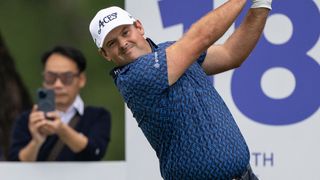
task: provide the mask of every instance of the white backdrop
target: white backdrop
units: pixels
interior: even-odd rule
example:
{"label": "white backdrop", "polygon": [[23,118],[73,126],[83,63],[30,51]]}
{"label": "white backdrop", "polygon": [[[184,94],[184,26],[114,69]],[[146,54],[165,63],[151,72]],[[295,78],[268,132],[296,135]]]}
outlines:
{"label": "white backdrop", "polygon": [[[319,141],[320,133],[320,112],[319,108],[320,98],[320,90],[315,93],[314,89],[319,90],[320,41],[319,36],[320,16],[319,12],[320,0],[282,0],[278,2],[280,7],[274,7],[274,13],[268,19],[262,39],[262,52],[257,48],[255,52],[264,54],[260,64],[267,66],[258,80],[259,90],[247,89],[253,94],[260,90],[271,102],[271,106],[262,106],[263,102],[258,103],[250,109],[249,99],[241,102],[236,90],[243,87],[237,85],[237,79],[244,84],[249,80],[241,78],[241,72],[229,71],[214,77],[214,85],[228,105],[238,124],[249,146],[251,153],[251,164],[254,170],[261,179],[284,180],[282,179],[299,180],[304,179],[319,180],[320,163],[320,145]],[[0,169],[1,179],[49,179],[79,179],[109,179],[120,180],[125,179],[152,180],[161,179],[158,161],[154,152],[144,137],[130,111],[126,107],[126,161],[113,162],[79,163],[0,163]],[[160,1],[154,0],[125,0],[126,8],[134,16],[142,22],[146,30],[146,36],[150,37],[156,42],[161,42],[165,40],[177,40],[189,26],[192,20],[192,12],[215,8],[224,2],[224,0],[202,1],[164,0]],[[311,78],[306,75],[301,75],[299,70],[290,69],[290,64],[294,64],[299,55],[306,58],[299,58],[301,72],[315,75]],[[286,101],[295,96],[301,87],[308,92],[298,101]],[[233,32],[236,24],[217,42],[222,44],[228,36]],[[276,65],[270,62],[281,62],[287,58],[288,66],[282,64]],[[277,111],[278,105],[272,106],[274,102],[283,103],[281,107],[282,111]],[[272,116],[260,116],[259,113],[272,114]],[[247,64],[239,69],[249,68],[251,64]],[[312,62],[310,66],[304,66],[303,63]],[[192,10],[184,9],[185,6],[192,7]],[[276,52],[273,47],[282,50]],[[255,67],[251,72],[256,73]],[[271,58],[275,55],[279,59]],[[251,110],[257,114],[250,114]],[[301,76],[308,78],[302,80]],[[198,5],[202,2],[206,5]],[[313,99],[309,99],[310,93]],[[277,113],[267,113],[273,111]],[[303,83],[307,81],[311,83]]]}
{"label": "white backdrop", "polygon": [[[227,104],[235,118],[249,146],[251,153],[251,164],[255,172],[262,179],[270,179],[274,180],[287,179],[293,180],[308,179],[320,179],[317,172],[320,170],[320,157],[319,153],[320,147],[319,143],[316,143],[320,136],[320,112],[319,108],[320,100],[320,91],[313,94],[316,101],[316,109],[309,113],[308,117],[297,119],[292,118],[292,122],[283,122],[283,124],[275,124],[277,120],[282,121],[281,116],[274,116],[269,118],[273,118],[280,117],[270,122],[264,119],[260,121],[254,120],[255,116],[258,120],[260,116],[246,115],[246,110],[240,110],[238,105],[234,102],[237,97],[233,96],[231,84],[234,71],[230,71],[214,77],[214,85]],[[315,86],[319,91],[320,77],[320,45],[319,36],[320,16],[319,12],[320,4],[319,0],[310,1],[306,4],[307,1],[291,0],[282,0],[280,7],[274,7],[275,13],[269,16],[262,39],[265,39],[265,43],[280,48],[288,46],[294,51],[283,51],[287,59],[295,59],[295,50],[299,51],[303,43],[308,44],[309,48],[306,48],[304,56],[309,56],[309,58],[299,59],[299,61],[314,61],[316,72],[310,81],[319,85]],[[177,40],[183,33],[190,19],[186,20],[182,17],[190,18],[188,9],[182,6],[192,6],[196,12],[197,7],[204,9],[199,3],[210,3],[203,1],[177,1],[173,2],[168,0],[157,1],[143,0],[126,0],[126,7],[131,13],[143,22],[148,37],[152,37],[157,42],[161,42],[164,40]],[[290,71],[290,66],[284,66],[280,62],[279,65],[269,65],[265,70],[259,81],[260,87],[266,96],[275,101],[277,100],[281,103],[293,96],[299,86],[307,86],[300,82],[300,75],[294,70]],[[158,171],[152,170],[144,171],[152,167],[158,167],[158,163],[153,152],[146,148],[148,145],[142,138],[140,143],[146,146],[137,146],[138,142],[138,137],[131,137],[127,143],[128,160],[139,163],[139,169],[133,169],[129,168],[129,173],[131,177],[139,177],[136,179],[154,179],[159,176]],[[297,14],[306,13],[302,19],[308,24],[316,24],[316,26],[304,27],[318,29],[313,31],[316,35],[316,39],[304,38],[308,36],[308,32],[303,33],[303,38],[297,37],[302,33],[296,33],[303,28],[299,26],[306,26],[297,18],[301,17],[290,14],[289,8]],[[302,106],[308,106],[308,101],[296,101],[296,104],[288,104],[285,108],[287,113],[294,113],[295,106],[301,106],[301,111],[308,111],[308,109],[303,109]],[[130,128],[137,125],[134,119],[127,121],[129,126],[127,132],[130,137],[138,134],[142,136],[138,129]],[[292,41],[299,38],[314,42],[314,44],[307,42],[306,43],[301,40],[301,44],[297,44],[292,45]],[[228,36],[234,31],[234,25],[218,43],[223,43]],[[212,2],[214,8],[226,1],[223,0],[216,0]],[[264,47],[264,51],[270,51],[264,53],[273,53],[272,48]],[[312,3],[316,10],[315,15],[310,12],[312,8]],[[127,120],[132,118],[130,113],[127,113]],[[168,17],[160,14],[169,13]],[[169,8],[171,3],[175,8]],[[270,61],[266,58],[260,61]],[[307,67],[302,71],[309,71]],[[282,60],[280,55],[278,61]],[[265,108],[273,108],[266,106]],[[290,121],[290,114],[288,118]]]}

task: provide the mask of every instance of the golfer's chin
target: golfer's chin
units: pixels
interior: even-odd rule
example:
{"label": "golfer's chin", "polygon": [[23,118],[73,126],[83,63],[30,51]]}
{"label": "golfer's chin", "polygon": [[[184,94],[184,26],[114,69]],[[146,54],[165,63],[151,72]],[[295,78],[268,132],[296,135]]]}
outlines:
{"label": "golfer's chin", "polygon": [[123,56],[126,59],[130,61],[132,61],[140,57],[149,53],[149,52],[141,50],[142,49],[134,48],[135,47],[131,48],[124,53]]}
{"label": "golfer's chin", "polygon": [[142,55],[138,56],[140,55],[130,55],[128,56],[123,56],[122,60],[118,61],[118,65],[121,66],[128,64],[135,61],[137,59]]}
{"label": "golfer's chin", "polygon": [[125,53],[121,54],[121,55],[118,60],[113,60],[114,63],[118,66],[123,66],[135,61],[135,60],[144,55],[149,54],[146,52],[136,51],[130,50]]}
{"label": "golfer's chin", "polygon": [[128,60],[126,61],[131,61],[136,59],[141,56],[138,55],[140,54],[133,52],[129,51],[124,54],[123,55],[123,59]]}

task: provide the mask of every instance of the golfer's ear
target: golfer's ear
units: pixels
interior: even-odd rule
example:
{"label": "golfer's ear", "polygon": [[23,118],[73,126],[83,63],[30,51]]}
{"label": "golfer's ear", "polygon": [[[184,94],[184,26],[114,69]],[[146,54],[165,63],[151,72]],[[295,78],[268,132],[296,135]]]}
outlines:
{"label": "golfer's ear", "polygon": [[98,51],[101,56],[108,61],[111,61],[111,59],[106,52],[106,51],[101,48],[99,48]]}
{"label": "golfer's ear", "polygon": [[141,35],[144,35],[145,33],[142,23],[138,20],[137,19],[134,23],[134,26],[137,28]]}

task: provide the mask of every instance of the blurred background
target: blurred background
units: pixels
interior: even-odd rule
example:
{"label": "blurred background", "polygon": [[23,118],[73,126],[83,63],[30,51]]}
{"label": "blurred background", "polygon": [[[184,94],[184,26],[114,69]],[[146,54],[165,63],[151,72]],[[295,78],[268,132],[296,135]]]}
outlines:
{"label": "blurred background", "polygon": [[114,0],[97,0],[93,1],[83,0],[44,0],[40,1],[36,0],[0,0],[0,33],[7,46],[8,49],[15,62],[16,68],[28,90],[28,91],[34,103],[36,90],[42,83],[40,58],[43,52],[58,44],[69,45],[73,46],[81,50],[87,58],[88,66],[86,72],[88,80],[86,86],[82,91],[81,95],[86,105],[102,106],[108,109],[112,114],[112,129],[111,140],[104,160],[125,160],[124,119],[124,102],[114,85],[112,78],[108,74],[113,67],[112,63],[105,62],[98,54],[96,47],[91,38],[88,28],[91,19],[99,9],[113,5],[123,7],[125,2]]}

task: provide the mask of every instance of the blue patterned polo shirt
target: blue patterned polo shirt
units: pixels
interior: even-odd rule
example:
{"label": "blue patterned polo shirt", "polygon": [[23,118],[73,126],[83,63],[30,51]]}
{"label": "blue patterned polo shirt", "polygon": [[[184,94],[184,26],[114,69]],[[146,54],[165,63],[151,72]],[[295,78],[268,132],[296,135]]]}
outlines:
{"label": "blue patterned polo shirt", "polygon": [[165,42],[157,46],[148,39],[149,43],[153,49],[152,53],[141,56],[133,62],[117,70],[115,81],[116,85],[147,139],[155,151],[160,162],[161,175],[166,179],[193,179],[191,180],[221,179],[225,180],[240,175],[245,171],[249,161],[249,152],[245,141],[230,112],[222,99],[213,87],[200,65],[204,60],[206,53],[202,53],[197,62],[193,63],[174,85],[169,86],[168,82],[167,63],[165,49],[174,42]]}

